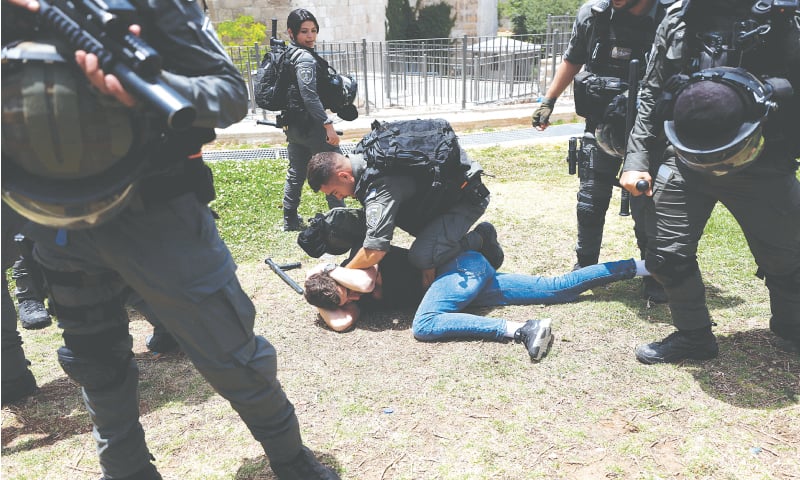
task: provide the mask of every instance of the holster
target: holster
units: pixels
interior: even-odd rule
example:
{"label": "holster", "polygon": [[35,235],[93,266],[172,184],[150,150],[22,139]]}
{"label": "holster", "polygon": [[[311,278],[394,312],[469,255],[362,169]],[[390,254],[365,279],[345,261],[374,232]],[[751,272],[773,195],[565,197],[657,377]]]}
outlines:
{"label": "holster", "polygon": [[597,116],[601,114],[614,97],[622,93],[628,89],[627,83],[616,77],[603,77],[584,70],[575,76],[573,82],[573,88],[575,103],[575,110],[578,115],[584,117]]}

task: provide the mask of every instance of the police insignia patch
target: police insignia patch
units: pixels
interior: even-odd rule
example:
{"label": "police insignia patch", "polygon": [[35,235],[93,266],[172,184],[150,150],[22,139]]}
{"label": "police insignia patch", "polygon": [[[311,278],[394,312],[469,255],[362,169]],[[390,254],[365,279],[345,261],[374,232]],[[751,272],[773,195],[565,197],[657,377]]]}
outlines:
{"label": "police insignia patch", "polygon": [[301,81],[305,84],[309,84],[312,82],[314,75],[314,67],[302,67],[298,69],[298,76]]}
{"label": "police insignia patch", "polygon": [[366,223],[367,227],[371,228],[375,228],[377,226],[383,215],[383,210],[384,206],[377,203],[373,203],[366,207],[365,215],[366,213]]}

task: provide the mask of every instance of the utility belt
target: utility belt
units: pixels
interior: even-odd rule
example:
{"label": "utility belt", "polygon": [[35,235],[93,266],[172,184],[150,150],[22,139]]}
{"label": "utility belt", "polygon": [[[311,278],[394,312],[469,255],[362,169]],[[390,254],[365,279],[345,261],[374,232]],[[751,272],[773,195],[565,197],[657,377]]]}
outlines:
{"label": "utility belt", "polygon": [[598,147],[595,137],[591,133],[587,133],[582,137],[572,137],[570,140],[567,160],[569,167],[569,173],[573,174],[577,173],[580,180],[585,181],[590,179],[601,180],[606,180],[610,183],[615,184],[616,177],[622,161],[605,154]]}
{"label": "utility belt", "polygon": [[154,208],[168,201],[190,192],[195,194],[201,203],[207,204],[216,198],[213,180],[213,171],[203,162],[202,153],[200,151],[186,157],[181,167],[174,174],[159,175],[146,178],[141,181],[138,187],[138,194],[146,209]]}
{"label": "utility belt", "polygon": [[460,187],[463,197],[472,204],[479,205],[490,195],[490,192],[482,181],[483,169],[469,170],[465,175],[465,178]]}
{"label": "utility belt", "polygon": [[584,70],[580,72],[574,77],[573,86],[576,113],[581,117],[601,116],[614,97],[625,92],[628,88],[628,83],[617,77],[610,77],[600,76]]}

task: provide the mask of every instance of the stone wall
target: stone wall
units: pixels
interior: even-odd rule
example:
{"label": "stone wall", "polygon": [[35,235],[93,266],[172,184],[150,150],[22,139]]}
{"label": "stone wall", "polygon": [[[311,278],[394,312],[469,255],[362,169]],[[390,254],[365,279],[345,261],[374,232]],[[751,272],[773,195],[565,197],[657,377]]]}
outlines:
{"label": "stone wall", "polygon": [[[271,18],[278,18],[278,28],[281,38],[286,39],[286,19],[290,11],[296,8],[306,8],[314,14],[320,25],[319,41],[359,41],[363,39],[370,41],[385,41],[385,12],[387,0],[318,0],[308,1],[286,0],[207,0],[211,19],[216,22],[231,20],[241,15],[250,15],[271,29]],[[438,3],[444,1],[452,6],[456,16],[456,22],[451,37],[483,35],[494,36],[497,31],[497,0],[422,0],[422,6]],[[410,0],[413,7],[415,0]]]}

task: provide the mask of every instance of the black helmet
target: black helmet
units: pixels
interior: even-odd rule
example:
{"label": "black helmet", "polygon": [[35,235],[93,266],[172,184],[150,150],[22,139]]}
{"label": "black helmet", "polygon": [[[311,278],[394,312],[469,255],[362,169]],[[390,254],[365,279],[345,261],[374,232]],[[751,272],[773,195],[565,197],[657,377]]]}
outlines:
{"label": "black helmet", "polygon": [[139,143],[132,110],[110,98],[97,94],[80,71],[61,57],[51,43],[21,42],[3,50],[2,187],[2,199],[23,216],[37,223],[53,227],[74,229],[94,226],[108,219],[126,205],[134,190],[134,182],[141,170],[140,155],[134,154]]}
{"label": "black helmet", "polygon": [[340,255],[350,250],[361,246],[366,234],[366,227],[365,214],[363,209],[336,207],[323,214],[319,213],[309,222],[309,226],[298,235],[298,245],[311,257],[318,258],[324,254]]}
{"label": "black helmet", "polygon": [[298,31],[304,21],[312,21],[319,32],[319,25],[314,15],[309,11],[301,7],[290,12],[287,19],[287,26],[294,36]]}
{"label": "black helmet", "polygon": [[667,138],[673,146],[678,157],[685,165],[696,171],[718,176],[738,171],[750,165],[758,158],[764,147],[762,127],[769,112],[778,106],[771,99],[774,92],[774,87],[741,68],[727,67],[714,67],[695,73],[676,93],[672,120],[665,121],[664,127]]}

